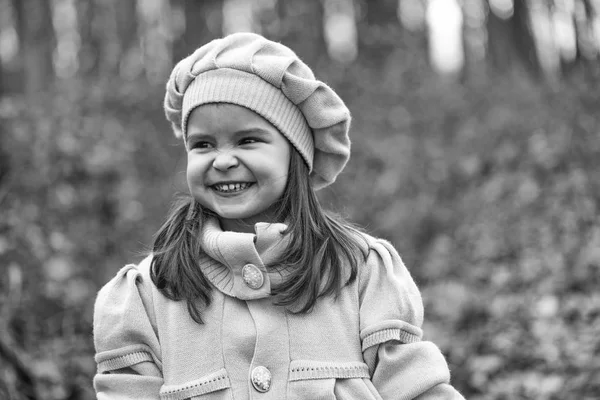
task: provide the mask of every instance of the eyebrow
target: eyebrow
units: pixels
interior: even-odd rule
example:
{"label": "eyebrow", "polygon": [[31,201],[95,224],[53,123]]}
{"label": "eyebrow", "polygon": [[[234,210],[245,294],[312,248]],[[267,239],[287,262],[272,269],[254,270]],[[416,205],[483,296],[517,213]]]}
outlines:
{"label": "eyebrow", "polygon": [[[249,128],[240,130],[234,133],[234,137],[238,137],[243,136],[250,134],[256,134],[266,136],[270,136],[271,134],[270,132],[264,129],[258,127]],[[193,139],[214,138],[215,134],[207,133],[192,131],[187,134],[187,140]]]}
{"label": "eyebrow", "polygon": [[199,132],[188,132],[187,135],[187,139],[188,141],[192,139],[198,139],[209,138],[213,137],[213,135]]}

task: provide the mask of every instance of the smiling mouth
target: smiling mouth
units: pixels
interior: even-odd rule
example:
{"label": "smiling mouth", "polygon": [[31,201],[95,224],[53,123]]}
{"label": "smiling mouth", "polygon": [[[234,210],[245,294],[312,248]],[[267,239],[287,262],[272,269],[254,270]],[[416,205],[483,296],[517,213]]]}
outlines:
{"label": "smiling mouth", "polygon": [[233,193],[237,192],[242,191],[253,185],[254,184],[249,182],[246,182],[242,183],[223,183],[212,185],[211,187],[218,192],[223,193]]}

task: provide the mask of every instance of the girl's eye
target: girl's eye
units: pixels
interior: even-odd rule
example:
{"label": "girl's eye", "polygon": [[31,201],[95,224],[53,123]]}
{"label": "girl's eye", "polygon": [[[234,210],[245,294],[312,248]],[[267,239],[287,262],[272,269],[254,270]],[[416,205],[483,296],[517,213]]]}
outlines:
{"label": "girl's eye", "polygon": [[193,143],[192,143],[190,147],[190,149],[207,149],[212,147],[212,146],[209,142],[205,141],[197,141]]}
{"label": "girl's eye", "polygon": [[259,139],[250,137],[246,138],[245,138],[239,141],[241,145],[250,144],[258,143],[259,141]]}

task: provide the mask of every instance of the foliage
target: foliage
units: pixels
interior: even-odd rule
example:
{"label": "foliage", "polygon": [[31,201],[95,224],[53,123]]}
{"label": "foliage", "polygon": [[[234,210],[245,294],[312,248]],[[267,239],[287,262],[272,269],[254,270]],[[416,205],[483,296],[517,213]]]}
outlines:
{"label": "foliage", "polygon": [[[600,323],[600,298],[597,291],[600,280],[599,166],[600,148],[597,142],[600,119],[593,110],[600,97],[580,76],[563,83],[558,91],[544,87],[517,72],[462,84],[442,82],[430,76],[420,78],[417,90],[392,90],[387,82],[366,81],[363,97],[351,99],[355,113],[354,140],[354,162],[339,182],[333,197],[352,200],[346,209],[364,224],[396,243],[421,287],[426,307],[426,335],[442,347],[452,367],[454,384],[470,399],[591,399],[600,397],[600,340],[597,334]],[[389,71],[383,70],[373,76],[385,76]]]}
{"label": "foliage", "polygon": [[[395,242],[421,287],[426,305],[426,334],[445,351],[452,368],[454,384],[470,399],[522,398],[526,399],[595,398],[599,395],[600,298],[596,290],[600,281],[600,226],[597,215],[600,195],[597,134],[600,124],[594,109],[600,98],[575,78],[555,93],[518,74],[460,84],[444,82],[424,71],[412,88],[395,88],[375,78],[393,71],[366,71],[357,64],[337,86],[359,83],[355,90],[361,96],[345,96],[354,114],[354,156],[347,170],[334,187],[321,195],[325,202],[342,204],[342,210],[372,231]],[[124,262],[135,261],[166,210],[171,193],[178,185],[173,173],[184,168],[177,160],[180,150],[171,137],[160,111],[161,91],[138,84],[119,86],[115,83],[60,86],[34,101],[16,98],[3,99],[1,110],[7,132],[2,136],[3,162],[0,237],[2,264],[2,316],[16,349],[23,354],[45,398],[59,399],[75,393],[81,398],[92,398],[90,384],[94,369],[90,327],[94,293]],[[3,379],[11,383],[11,368],[1,368]]]}
{"label": "foliage", "polygon": [[[91,399],[91,378],[95,370],[91,337],[91,323],[94,294],[125,260],[134,261],[149,242],[151,231],[159,223],[155,215],[162,214],[168,203],[168,195],[160,195],[161,188],[172,183],[175,157],[170,159],[169,128],[163,120],[159,91],[144,89],[144,84],[125,85],[121,82],[105,82],[94,84],[73,81],[33,100],[24,98],[5,98],[1,105],[2,124],[8,130],[2,137],[3,160],[0,226],[0,259],[2,263],[0,301],[3,325],[8,328],[2,339],[14,341],[13,348],[26,355],[25,360],[39,384],[38,392],[47,394],[43,398],[58,399],[81,392]],[[0,381],[16,381],[8,369],[0,367]]]}

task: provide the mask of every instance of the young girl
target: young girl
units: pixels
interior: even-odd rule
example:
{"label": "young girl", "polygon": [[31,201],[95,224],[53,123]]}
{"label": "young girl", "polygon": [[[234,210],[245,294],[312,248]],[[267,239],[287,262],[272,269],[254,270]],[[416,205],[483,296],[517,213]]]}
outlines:
{"label": "young girl", "polygon": [[166,86],[165,111],[176,135],[182,139],[188,156],[187,177],[191,197],[178,201],[156,235],[152,254],[138,265],[127,265],[99,292],[95,307],[94,334],[98,372],[93,382],[99,399],[416,399],[463,399],[449,383],[449,369],[437,346],[422,339],[423,307],[419,291],[394,248],[387,242],[370,236],[322,210],[314,191],[332,183],[348,161],[350,113],[340,98],[311,71],[289,48],[255,34],[239,33],[208,43],[176,65]]}

